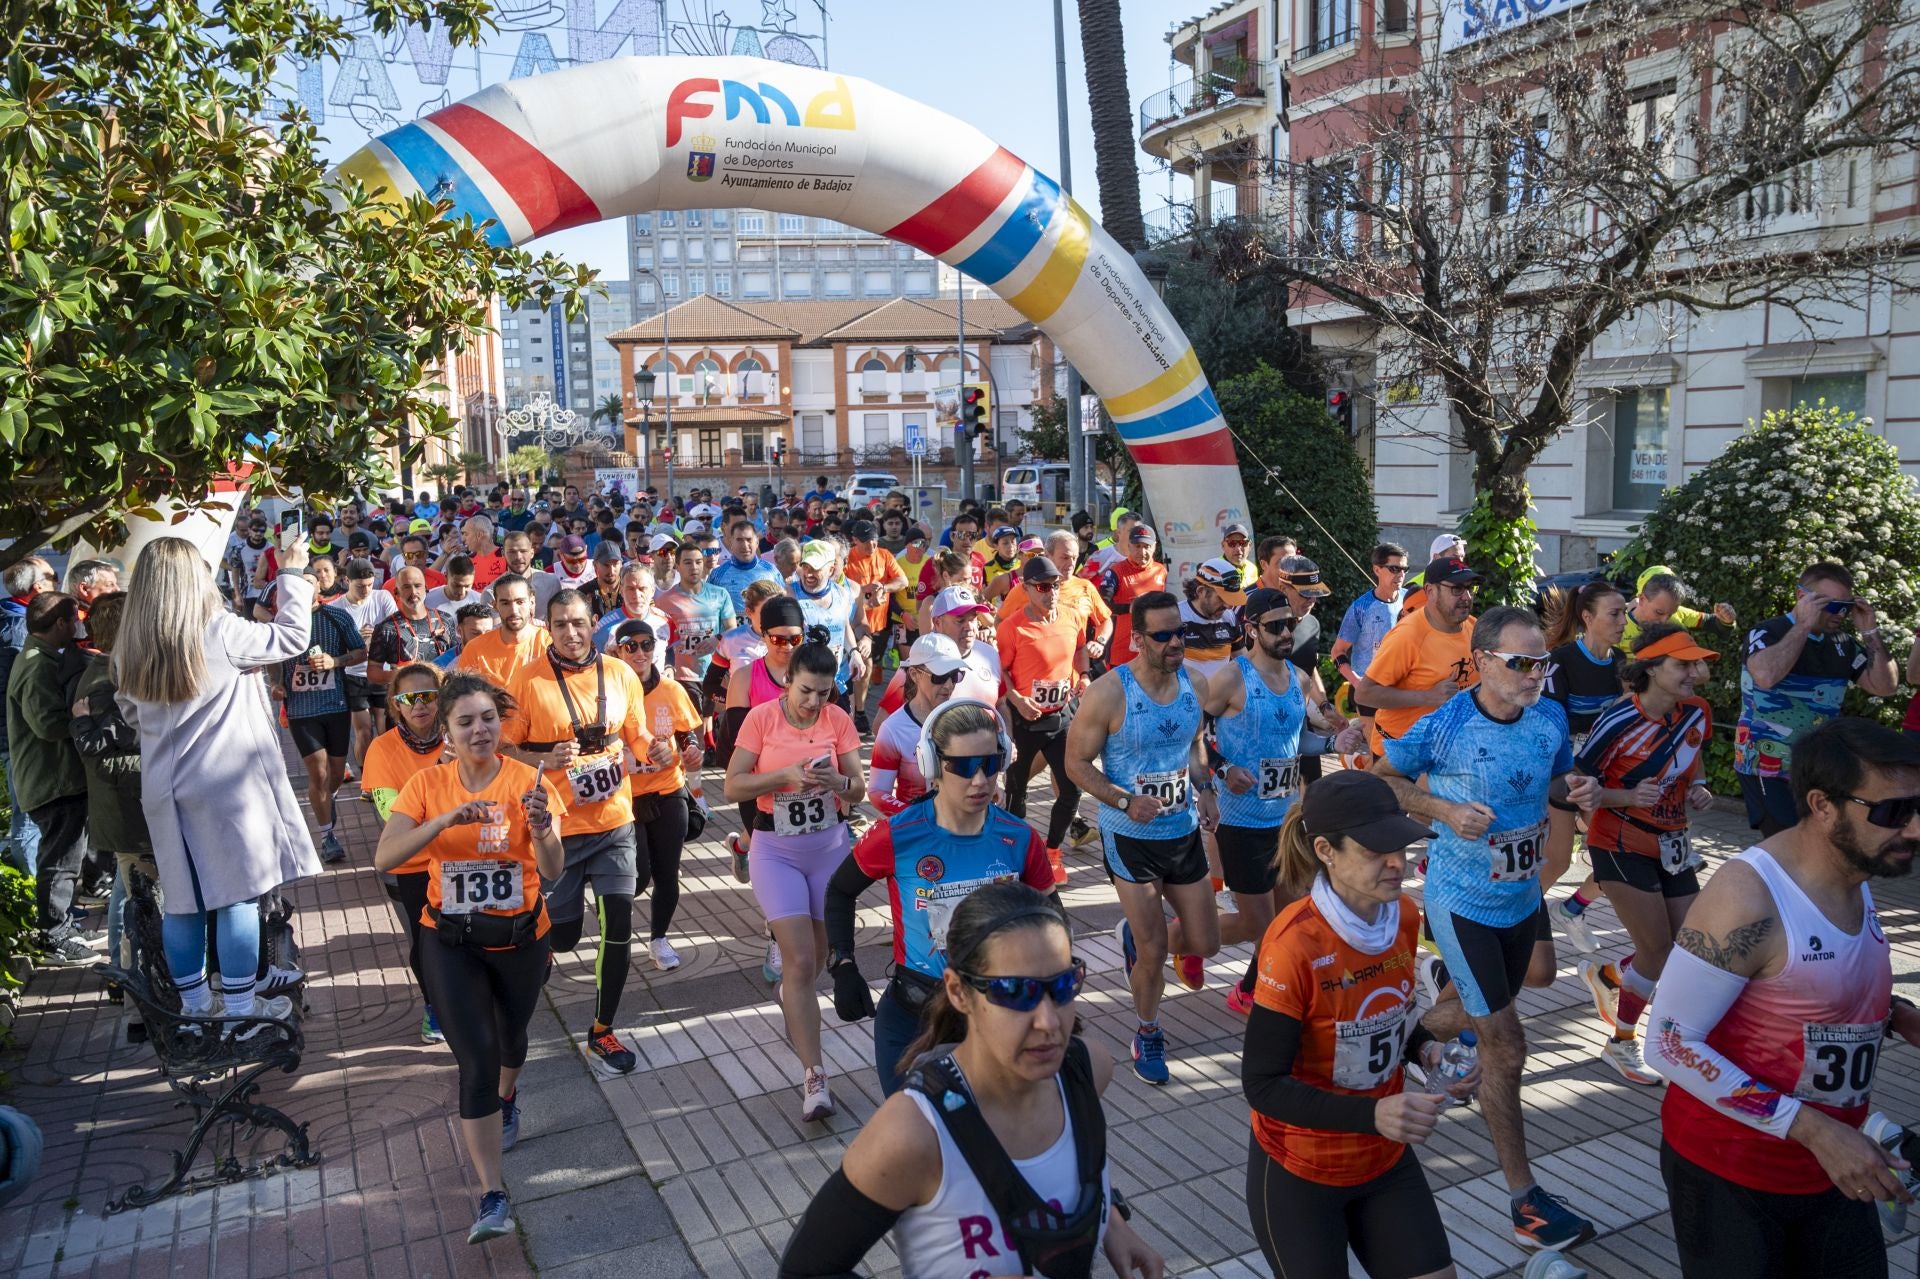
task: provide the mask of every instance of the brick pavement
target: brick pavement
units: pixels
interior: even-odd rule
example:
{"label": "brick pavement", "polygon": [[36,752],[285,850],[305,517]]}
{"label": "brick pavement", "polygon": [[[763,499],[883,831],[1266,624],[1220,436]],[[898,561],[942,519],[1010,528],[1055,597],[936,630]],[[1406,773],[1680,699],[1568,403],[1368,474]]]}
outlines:
{"label": "brick pavement", "polygon": [[[48,1136],[42,1179],[0,1215],[0,1275],[294,1274],[769,1276],[797,1217],[877,1101],[868,1025],[841,1026],[825,1006],[825,1043],[841,1113],[823,1126],[798,1124],[797,1064],[784,1045],[779,1012],[759,974],[763,942],[751,892],[727,875],[725,815],[687,853],[674,940],[686,961],[677,973],[657,974],[640,950],[621,1016],[642,1063],[630,1078],[590,1082],[579,1053],[593,984],[590,945],[561,958],[525,1077],[523,1143],[506,1161],[523,1237],[473,1249],[462,1242],[477,1193],[461,1158],[453,1115],[455,1073],[445,1049],[417,1044],[418,1007],[393,914],[370,867],[373,813],[347,790],[340,807],[351,863],[295,890],[310,982],[306,1061],[297,1076],[265,1080],[263,1097],[311,1124],[322,1165],[102,1219],[101,1205],[135,1180],[156,1181],[186,1127],[144,1048],[124,1044],[124,1016],[76,969],[38,973],[28,989],[8,1101],[36,1115]],[[1121,1069],[1107,1098],[1115,1177],[1173,1274],[1236,1277],[1265,1273],[1246,1224],[1241,1192],[1248,1129],[1236,1073],[1242,1022],[1225,1010],[1221,993],[1247,961],[1243,946],[1213,960],[1206,991],[1171,989],[1165,1011],[1175,1082],[1154,1090]],[[1566,962],[1557,984],[1521,1000],[1533,1051],[1524,1087],[1531,1147],[1544,1180],[1604,1227],[1575,1257],[1596,1276],[1677,1276],[1656,1161],[1658,1090],[1628,1086],[1596,1063],[1604,1033]],[[1478,1112],[1454,1111],[1422,1152],[1465,1276],[1513,1275],[1524,1259],[1505,1232],[1505,1197]],[[1066,900],[1091,977],[1080,1009],[1090,1038],[1123,1060],[1132,1026],[1111,929],[1120,911],[1090,855],[1076,853]],[[1877,892],[1903,985],[1920,974],[1920,883],[1903,880]],[[1920,1119],[1919,1053],[1901,1043],[1884,1055],[1875,1098],[1894,1117]],[[861,911],[861,968],[876,981],[886,959],[881,900]],[[1711,862],[1732,853],[1744,833],[1735,819],[1713,812],[1699,823]],[[1603,903],[1593,916],[1608,954],[1624,951],[1624,935]],[[1894,1274],[1914,1273],[1912,1236],[1893,1246]],[[620,1230],[641,1231],[644,1248],[605,1249]],[[876,1275],[898,1273],[885,1248],[870,1260]]]}

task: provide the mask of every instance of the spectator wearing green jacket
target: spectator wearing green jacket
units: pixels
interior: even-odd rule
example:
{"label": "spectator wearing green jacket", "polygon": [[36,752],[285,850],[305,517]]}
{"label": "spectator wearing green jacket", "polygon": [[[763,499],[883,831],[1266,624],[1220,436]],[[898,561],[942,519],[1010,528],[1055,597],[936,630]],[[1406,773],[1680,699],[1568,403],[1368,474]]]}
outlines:
{"label": "spectator wearing green jacket", "polygon": [[108,954],[123,968],[131,967],[131,949],[123,946],[125,906],[131,875],[136,869],[158,888],[151,838],[141,804],[141,767],[139,735],[118,709],[111,660],[127,595],[119,590],[95,598],[88,620],[91,641],[97,649],[79,675],[72,694],[70,734],[86,773],[89,841],[95,850],[111,854],[115,864],[114,883],[108,906]]}
{"label": "spectator wearing green jacket", "polygon": [[68,916],[87,851],[87,781],[81,759],[70,737],[70,702],[65,693],[79,661],[69,657],[78,618],[78,603],[70,594],[50,591],[37,595],[27,606],[25,621],[27,637],[9,675],[6,693],[8,737],[16,794],[41,835],[36,881],[37,921],[48,957],[57,962],[82,963],[93,957]]}

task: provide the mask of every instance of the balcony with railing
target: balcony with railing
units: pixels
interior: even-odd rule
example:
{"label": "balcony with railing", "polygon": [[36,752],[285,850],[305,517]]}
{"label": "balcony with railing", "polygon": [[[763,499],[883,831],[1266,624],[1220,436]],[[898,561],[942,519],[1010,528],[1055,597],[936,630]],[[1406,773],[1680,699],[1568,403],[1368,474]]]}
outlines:
{"label": "balcony with railing", "polygon": [[1270,62],[1233,57],[1218,57],[1203,71],[1145,99],[1138,110],[1142,148],[1165,159],[1168,148],[1167,135],[1191,120],[1248,106],[1261,107],[1267,103]]}

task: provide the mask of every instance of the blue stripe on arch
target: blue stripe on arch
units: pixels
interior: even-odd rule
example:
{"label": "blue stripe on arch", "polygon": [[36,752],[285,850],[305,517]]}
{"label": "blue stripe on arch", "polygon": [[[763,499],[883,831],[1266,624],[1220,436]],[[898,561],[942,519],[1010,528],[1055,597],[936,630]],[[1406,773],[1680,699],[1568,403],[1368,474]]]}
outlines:
{"label": "blue stripe on arch", "polygon": [[1062,194],[1057,184],[1029,165],[1027,188],[1005,221],[982,246],[957,265],[958,270],[989,286],[1008,276],[1029,254],[1042,238],[1052,217],[1062,204]]}
{"label": "blue stripe on arch", "polygon": [[1208,388],[1169,409],[1159,413],[1129,421],[1116,421],[1116,427],[1124,439],[1134,441],[1157,439],[1205,423],[1221,416],[1221,411],[1213,392]]}
{"label": "blue stripe on arch", "polygon": [[450,197],[453,202],[452,216],[468,215],[477,223],[493,220],[484,233],[489,243],[502,247],[512,247],[511,233],[505,226],[489,200],[448,152],[421,125],[409,124],[380,138],[380,142],[399,160],[422,191],[431,199]]}

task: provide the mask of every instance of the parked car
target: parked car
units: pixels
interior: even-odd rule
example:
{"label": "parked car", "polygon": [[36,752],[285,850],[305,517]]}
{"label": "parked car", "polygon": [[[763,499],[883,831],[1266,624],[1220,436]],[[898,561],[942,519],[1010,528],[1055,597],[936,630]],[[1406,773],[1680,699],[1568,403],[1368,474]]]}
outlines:
{"label": "parked car", "polygon": [[[1048,461],[1030,461],[1013,464],[1005,469],[1000,500],[1004,502],[1018,499],[1034,510],[1050,510],[1056,504],[1066,503],[1071,479],[1071,469],[1068,463]],[[1096,502],[1102,509],[1095,514],[1102,519],[1112,507],[1114,499],[1110,484],[1095,480]]]}
{"label": "parked car", "polygon": [[851,474],[840,491],[851,509],[859,509],[873,506],[881,501],[893,489],[901,487],[899,479],[891,473],[875,471],[859,471]]}

